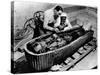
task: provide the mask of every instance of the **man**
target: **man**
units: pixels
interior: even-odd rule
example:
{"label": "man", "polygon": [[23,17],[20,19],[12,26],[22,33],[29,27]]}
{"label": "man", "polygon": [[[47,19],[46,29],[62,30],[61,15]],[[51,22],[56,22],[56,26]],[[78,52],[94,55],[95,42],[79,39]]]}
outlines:
{"label": "man", "polygon": [[60,30],[65,31],[72,28],[72,26],[69,21],[68,18],[67,14],[63,12],[59,17],[57,20],[57,21],[54,26],[54,27],[59,29]]}
{"label": "man", "polygon": [[59,32],[57,31],[59,31],[58,28],[54,28],[54,24],[55,24],[57,19],[61,14],[63,12],[63,8],[61,6],[57,6],[55,7],[50,9],[44,12],[44,21],[43,25],[44,29],[51,31]]}

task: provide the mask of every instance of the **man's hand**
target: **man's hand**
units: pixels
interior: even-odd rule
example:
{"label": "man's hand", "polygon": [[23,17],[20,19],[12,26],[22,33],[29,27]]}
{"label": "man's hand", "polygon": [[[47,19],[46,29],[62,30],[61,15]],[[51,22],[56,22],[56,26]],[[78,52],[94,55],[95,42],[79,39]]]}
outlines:
{"label": "man's hand", "polygon": [[61,30],[63,30],[65,26],[60,25],[59,28]]}
{"label": "man's hand", "polygon": [[56,32],[60,32],[58,28],[54,28],[55,33]]}

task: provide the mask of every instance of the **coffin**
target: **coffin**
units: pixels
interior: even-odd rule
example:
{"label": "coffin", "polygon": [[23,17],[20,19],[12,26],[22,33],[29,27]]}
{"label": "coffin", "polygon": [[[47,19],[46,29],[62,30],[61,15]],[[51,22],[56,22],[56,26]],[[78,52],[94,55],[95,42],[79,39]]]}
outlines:
{"label": "coffin", "polygon": [[[38,54],[31,51],[27,48],[28,43],[33,42],[34,42],[45,39],[51,36],[52,35],[53,35],[53,33],[51,34],[46,34],[33,39],[27,42],[24,46],[25,51],[25,55],[27,60],[30,64],[33,69],[37,71],[41,71],[47,69],[48,69],[55,64],[63,62],[65,59],[75,53],[78,49],[79,48],[92,39],[93,35],[93,31],[91,30],[89,31],[84,31],[86,32],[82,35],[78,37],[72,41],[70,43],[63,46],[54,50],[49,51],[41,53]],[[71,29],[64,32],[61,32],[57,33],[58,35],[60,34],[71,33],[71,32],[76,30],[76,31],[80,29],[82,29],[82,27],[75,27]]]}

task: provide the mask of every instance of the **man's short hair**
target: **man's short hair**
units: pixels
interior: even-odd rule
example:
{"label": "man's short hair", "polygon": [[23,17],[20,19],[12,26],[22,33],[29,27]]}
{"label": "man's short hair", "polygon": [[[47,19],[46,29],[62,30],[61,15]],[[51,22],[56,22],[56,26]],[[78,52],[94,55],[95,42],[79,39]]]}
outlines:
{"label": "man's short hair", "polygon": [[54,9],[58,11],[60,10],[63,11],[63,8],[60,6],[56,6]]}

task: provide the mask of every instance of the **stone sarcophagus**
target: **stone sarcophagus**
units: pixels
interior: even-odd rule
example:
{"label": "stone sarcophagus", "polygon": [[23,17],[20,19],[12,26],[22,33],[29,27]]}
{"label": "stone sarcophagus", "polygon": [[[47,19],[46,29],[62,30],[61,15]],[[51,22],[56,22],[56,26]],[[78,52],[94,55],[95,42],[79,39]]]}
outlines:
{"label": "stone sarcophagus", "polygon": [[81,27],[73,27],[73,28],[64,32],[54,33],[46,34],[33,39],[29,41],[24,45],[25,53],[26,58],[28,62],[29,62],[33,69],[39,71],[47,69],[54,65],[54,64],[63,62],[65,59],[75,53],[78,49],[79,48],[89,41],[93,38],[93,32],[92,30],[88,31],[86,31]]}

